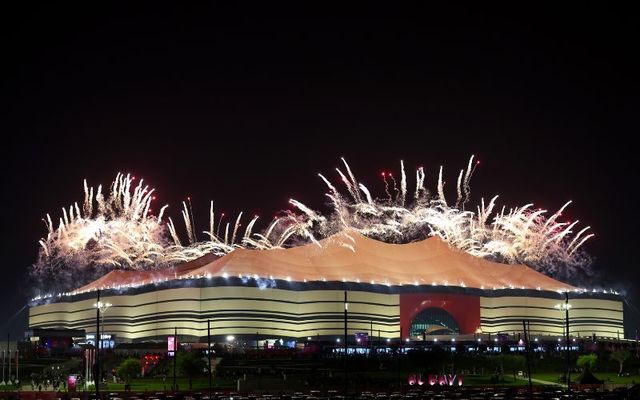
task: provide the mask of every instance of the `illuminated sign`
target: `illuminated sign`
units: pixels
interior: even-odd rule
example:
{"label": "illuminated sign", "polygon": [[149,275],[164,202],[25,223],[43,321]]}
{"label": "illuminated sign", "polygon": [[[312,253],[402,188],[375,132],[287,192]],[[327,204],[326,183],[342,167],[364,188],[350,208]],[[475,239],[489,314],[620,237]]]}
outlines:
{"label": "illuminated sign", "polygon": [[[109,334],[101,334],[100,336],[102,340],[111,340],[113,335]],[[94,340],[95,338],[95,334],[86,334],[86,339],[89,340]]]}
{"label": "illuminated sign", "polygon": [[[109,334],[101,334],[100,337],[101,337],[100,344],[100,348],[114,348],[115,344],[115,335]],[[85,339],[86,339],[86,343],[92,345],[96,346],[95,336],[97,335],[93,334],[86,334]]]}
{"label": "illuminated sign", "polygon": [[74,392],[76,389],[77,376],[75,375],[69,375],[67,381],[67,385],[68,391]]}
{"label": "illuminated sign", "polygon": [[167,339],[167,344],[168,356],[174,356],[175,352],[177,348],[177,342],[175,337],[173,336],[168,336]]}
{"label": "illuminated sign", "polygon": [[431,386],[462,386],[463,382],[463,375],[451,374],[429,374],[426,383],[423,379],[422,374],[411,374],[408,378],[408,384],[412,386],[421,386],[427,383]]}

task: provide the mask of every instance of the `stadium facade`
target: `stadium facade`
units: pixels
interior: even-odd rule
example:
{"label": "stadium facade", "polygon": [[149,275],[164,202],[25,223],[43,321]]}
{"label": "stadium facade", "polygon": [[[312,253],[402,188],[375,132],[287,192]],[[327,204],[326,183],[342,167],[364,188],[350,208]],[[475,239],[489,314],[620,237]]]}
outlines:
{"label": "stadium facade", "polygon": [[103,315],[103,331],[123,341],[163,340],[177,329],[182,340],[200,340],[207,335],[207,321],[211,321],[211,334],[218,339],[226,337],[304,339],[311,337],[327,340],[341,337],[344,332],[344,298],[347,293],[349,334],[363,332],[381,338],[423,339],[432,335],[456,335],[493,334],[521,332],[523,319],[528,321],[531,335],[562,336],[564,331],[565,314],[557,308],[565,301],[565,292],[569,293],[571,335],[575,337],[588,336],[615,337],[624,331],[622,298],[615,293],[580,289],[553,279],[523,265],[506,265],[475,257],[451,248],[437,237],[407,244],[389,244],[370,239],[353,232],[344,232],[312,244],[287,249],[267,250],[237,250],[223,257],[207,256],[173,269],[155,272],[113,271],[68,295],[35,301],[30,306],[29,328],[81,329],[95,333],[95,308],[97,289],[101,290],[101,300],[113,304]]}

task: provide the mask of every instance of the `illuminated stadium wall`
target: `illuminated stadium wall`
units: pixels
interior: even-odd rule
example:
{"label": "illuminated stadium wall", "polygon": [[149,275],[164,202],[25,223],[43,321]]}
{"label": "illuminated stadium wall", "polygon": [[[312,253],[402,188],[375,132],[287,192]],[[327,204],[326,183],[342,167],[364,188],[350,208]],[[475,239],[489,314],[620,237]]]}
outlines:
{"label": "illuminated stadium wall", "polygon": [[[482,328],[493,332],[497,330],[509,332],[522,330],[522,319],[526,318],[530,323],[530,328],[532,333],[546,334],[548,331],[556,334],[564,332],[561,324],[564,320],[564,312],[554,308],[560,299],[532,297],[520,297],[500,296],[502,297],[481,298]],[[611,337],[624,336],[623,312],[623,305],[621,299],[615,295],[603,295],[599,297],[581,296],[569,299],[572,307],[569,312],[570,332],[572,336],[589,336],[594,333],[599,336]]]}
{"label": "illuminated stadium wall", "polygon": [[[512,289],[482,290],[472,288],[419,286],[392,286],[356,283],[330,282],[298,282],[276,281],[276,288],[260,288],[252,280],[248,282],[237,278],[211,278],[185,281],[170,281],[158,285],[135,288],[119,293],[115,290],[104,290],[100,300],[114,304],[104,315],[104,333],[115,334],[119,341],[162,340],[178,326],[180,336],[194,341],[207,336],[207,320],[211,320],[212,335],[219,337],[229,335],[268,338],[302,338],[319,336],[324,339],[340,337],[343,333],[343,306],[344,290],[348,291],[348,333],[369,332],[373,325],[373,337],[398,338],[402,327],[403,337],[408,337],[412,324],[423,310],[444,310],[457,325],[455,334],[474,334],[479,327],[484,334],[522,332],[522,319],[529,320],[532,334],[557,336],[563,333],[564,313],[553,307],[564,301],[564,294],[550,291]],[[618,295],[588,292],[570,294],[570,320],[572,336],[597,336],[614,337],[624,331],[622,302]],[[95,292],[70,296],[48,304],[33,305],[30,310],[29,327],[83,329],[95,333]]]}

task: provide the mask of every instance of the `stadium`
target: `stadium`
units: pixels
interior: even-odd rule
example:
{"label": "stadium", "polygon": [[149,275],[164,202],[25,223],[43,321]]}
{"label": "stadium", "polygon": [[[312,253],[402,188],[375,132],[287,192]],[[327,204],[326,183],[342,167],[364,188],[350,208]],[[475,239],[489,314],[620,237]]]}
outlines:
{"label": "stadium", "polygon": [[523,320],[528,321],[530,334],[551,339],[564,335],[565,315],[561,305],[569,293],[571,337],[615,337],[624,331],[622,298],[614,292],[578,288],[551,278],[524,265],[510,265],[489,261],[452,248],[436,236],[406,244],[389,244],[366,237],[354,231],[344,231],[319,241],[296,247],[269,250],[237,249],[221,257],[208,255],[170,269],[155,272],[115,270],[66,295],[32,301],[29,313],[29,328],[84,330],[88,333],[96,331],[96,294],[100,290],[101,301],[112,304],[102,315],[102,332],[114,336],[118,342],[163,341],[177,329],[182,341],[206,341],[209,322],[211,335],[219,341],[231,336],[248,340],[280,339],[291,341],[312,338],[335,341],[344,335],[345,308],[349,337],[362,333],[379,339],[428,340],[440,337],[467,339],[503,334],[515,334],[523,331]]}

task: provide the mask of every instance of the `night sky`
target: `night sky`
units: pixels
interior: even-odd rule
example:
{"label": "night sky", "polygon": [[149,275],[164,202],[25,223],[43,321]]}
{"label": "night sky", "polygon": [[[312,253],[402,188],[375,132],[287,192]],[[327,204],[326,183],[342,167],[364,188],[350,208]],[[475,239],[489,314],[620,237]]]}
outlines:
{"label": "night sky", "polygon": [[[342,155],[347,159],[358,177],[379,196],[383,190],[379,172],[398,169],[401,158],[410,171],[423,164],[432,188],[440,165],[445,165],[445,177],[453,181],[472,153],[482,160],[472,182],[473,202],[500,194],[500,206],[531,203],[554,211],[570,199],[575,202],[564,215],[592,227],[597,236],[586,246],[600,275],[592,286],[606,285],[624,290],[631,305],[640,306],[640,269],[638,265],[638,217],[635,137],[638,133],[638,17],[632,10],[582,5],[569,9],[390,8],[323,9],[319,8],[259,8],[243,2],[232,8],[214,3],[187,8],[120,8],[104,2],[103,8],[30,4],[0,12],[2,35],[1,91],[2,232],[2,289],[0,293],[0,335],[23,335],[27,311],[8,321],[27,301],[26,273],[38,254],[38,239],[47,233],[41,219],[48,211],[57,219],[61,207],[83,199],[82,182],[109,184],[118,171],[133,173],[157,187],[159,203],[171,205],[169,215],[179,217],[180,201],[191,195],[196,221],[205,229],[209,200],[214,200],[219,212],[259,214],[267,221],[293,197],[317,209],[326,209],[323,184],[316,174],[321,171],[332,177]],[[625,308],[626,336],[633,337],[640,315],[629,307]]]}

